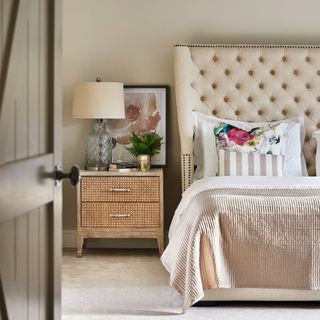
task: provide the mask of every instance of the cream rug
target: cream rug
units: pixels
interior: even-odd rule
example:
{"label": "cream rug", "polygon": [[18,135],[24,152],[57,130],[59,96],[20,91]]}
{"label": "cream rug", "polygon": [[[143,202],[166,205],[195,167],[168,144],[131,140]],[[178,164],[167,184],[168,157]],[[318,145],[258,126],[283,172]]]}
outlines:
{"label": "cream rug", "polygon": [[282,304],[263,303],[257,304],[242,303],[222,305],[210,307],[192,307],[184,314],[180,314],[182,302],[180,296],[168,284],[168,274],[162,266],[156,251],[90,250],[80,259],[75,257],[74,251],[64,253],[62,276],[63,280],[62,301],[63,320],[86,319],[90,320],[119,319],[204,319],[224,320],[233,319],[240,320],[244,319],[275,320],[293,320],[297,319],[310,320],[320,320],[319,304],[296,304],[292,303]]}

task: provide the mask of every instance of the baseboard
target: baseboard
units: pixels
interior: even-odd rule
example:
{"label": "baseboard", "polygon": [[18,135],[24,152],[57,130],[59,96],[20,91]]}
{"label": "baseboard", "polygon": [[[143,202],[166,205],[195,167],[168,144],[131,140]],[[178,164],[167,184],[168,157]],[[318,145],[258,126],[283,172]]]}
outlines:
{"label": "baseboard", "polygon": [[[87,239],[85,242],[84,247],[89,248],[108,248],[123,249],[127,248],[129,249],[133,248],[152,249],[157,248],[157,244],[155,239]],[[77,244],[77,230],[63,230],[63,248],[76,248]]]}
{"label": "baseboard", "polygon": [[77,246],[77,231],[75,230],[63,230],[63,248],[76,248]]}

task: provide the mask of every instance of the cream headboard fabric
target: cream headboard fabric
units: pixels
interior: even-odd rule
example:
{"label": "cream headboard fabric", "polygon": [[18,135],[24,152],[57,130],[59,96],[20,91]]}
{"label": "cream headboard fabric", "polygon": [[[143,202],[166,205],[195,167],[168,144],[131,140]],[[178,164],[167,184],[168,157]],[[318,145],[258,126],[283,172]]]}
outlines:
{"label": "cream headboard fabric", "polygon": [[304,146],[304,152],[309,174],[315,176],[315,164],[316,142],[312,135],[315,130],[320,128],[320,46],[283,46],[261,45],[176,45],[175,50],[175,85],[182,158],[182,186],[184,191],[190,184],[193,174],[193,132],[192,111],[194,110],[219,117],[253,122],[279,120],[301,114],[305,116],[306,134]]}

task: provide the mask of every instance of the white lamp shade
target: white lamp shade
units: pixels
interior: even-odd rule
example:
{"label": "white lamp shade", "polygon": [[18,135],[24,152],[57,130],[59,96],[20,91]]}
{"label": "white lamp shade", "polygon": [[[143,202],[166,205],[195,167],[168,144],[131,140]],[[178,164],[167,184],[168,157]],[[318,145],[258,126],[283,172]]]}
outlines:
{"label": "white lamp shade", "polygon": [[73,118],[96,119],[124,119],[125,117],[123,83],[115,82],[84,82],[76,85],[74,90],[73,103]]}

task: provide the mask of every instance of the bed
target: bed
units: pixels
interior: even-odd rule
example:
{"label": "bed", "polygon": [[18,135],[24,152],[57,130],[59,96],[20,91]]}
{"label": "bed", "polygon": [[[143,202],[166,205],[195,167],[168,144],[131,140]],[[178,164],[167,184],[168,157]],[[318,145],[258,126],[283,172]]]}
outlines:
{"label": "bed", "polygon": [[[175,86],[181,149],[182,187],[184,194],[185,209],[192,206],[191,198],[199,191],[213,193],[212,188],[220,184],[214,196],[222,197],[222,193],[234,188],[239,193],[241,189],[249,189],[252,183],[264,185],[278,183],[277,192],[281,189],[294,194],[296,189],[307,190],[301,206],[318,207],[313,210],[314,218],[313,222],[315,233],[313,240],[312,262],[320,260],[318,255],[320,243],[318,237],[320,230],[318,208],[320,180],[316,177],[316,168],[320,173],[320,153],[316,154],[320,125],[320,47],[314,46],[242,45],[175,45]],[[236,183],[232,177],[209,178],[209,182],[198,180],[193,183],[195,171],[194,116],[195,111],[200,114],[209,115],[224,119],[252,122],[279,121],[293,117],[303,117],[305,126],[302,144],[302,149],[309,177],[284,177],[280,179],[266,178],[261,182],[258,177],[248,180],[237,177]],[[313,274],[314,282],[309,286],[303,285],[291,288],[283,283],[277,288],[277,281],[281,282],[280,278],[271,282],[267,277],[264,285],[248,287],[242,281],[238,286],[233,283],[225,285],[217,284],[216,271],[217,263],[213,254],[212,245],[204,231],[196,243],[199,248],[194,257],[197,271],[200,278],[200,286],[195,289],[192,297],[187,297],[186,287],[197,280],[195,278],[186,276],[181,286],[174,283],[173,274],[179,274],[179,270],[174,271],[169,255],[184,255],[173,251],[177,249],[172,243],[177,228],[173,226],[179,220],[177,211],[170,228],[169,244],[161,259],[171,275],[171,284],[185,296],[184,310],[200,299],[214,301],[246,300],[275,301],[302,300],[320,301],[320,292],[318,282],[319,274]],[[268,194],[269,190],[264,197],[268,199]],[[182,211],[180,203],[178,211]],[[298,265],[296,270],[300,270]]]}

